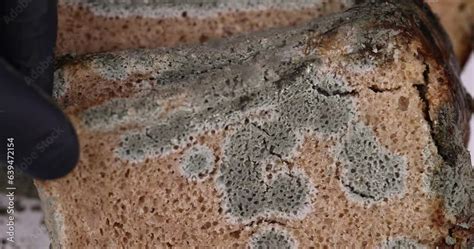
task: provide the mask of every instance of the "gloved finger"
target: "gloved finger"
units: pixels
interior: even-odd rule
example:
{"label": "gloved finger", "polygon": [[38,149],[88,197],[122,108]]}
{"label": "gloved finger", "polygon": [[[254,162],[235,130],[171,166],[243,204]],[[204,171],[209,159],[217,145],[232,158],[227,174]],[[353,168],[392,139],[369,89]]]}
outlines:
{"label": "gloved finger", "polygon": [[18,71],[25,77],[25,81],[29,84],[34,84],[38,86],[49,95],[51,95],[53,86],[54,58],[54,53],[57,31],[57,0],[2,0],[0,3],[0,9],[2,16],[0,32],[0,55],[4,58]]}
{"label": "gloved finger", "polygon": [[[77,136],[71,123],[58,107],[57,107],[40,91],[36,90],[34,86],[30,86],[25,83],[20,75],[9,65],[0,57],[0,147],[2,147],[2,153],[6,153],[7,138],[14,138],[15,161],[14,165],[33,177],[43,179],[54,179],[65,175],[71,171],[75,166],[78,160],[79,154],[79,146]],[[5,160],[3,156],[1,161]]]}

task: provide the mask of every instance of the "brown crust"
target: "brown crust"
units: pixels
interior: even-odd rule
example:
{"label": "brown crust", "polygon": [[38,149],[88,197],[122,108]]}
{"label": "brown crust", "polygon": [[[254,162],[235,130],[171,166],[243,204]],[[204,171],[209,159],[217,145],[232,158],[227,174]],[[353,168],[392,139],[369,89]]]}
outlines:
{"label": "brown crust", "polygon": [[[459,76],[461,71],[450,41],[448,35],[443,28],[433,12],[421,0],[416,3],[421,7],[416,14],[422,21],[412,18],[412,24],[415,28],[412,30],[421,32],[417,35],[423,38],[422,40],[425,51],[423,51],[424,57],[427,58],[434,56],[437,66],[434,63],[427,60],[427,74],[429,74],[430,70],[438,72],[448,80],[434,89],[429,90],[436,93],[428,97],[431,119],[436,122],[438,112],[448,103],[455,112],[455,119],[456,125],[459,130],[464,132],[463,137],[466,144],[469,138],[469,123],[471,115],[470,102],[470,96],[462,85]],[[431,81],[428,76],[426,81]],[[422,15],[421,11],[425,12]]]}

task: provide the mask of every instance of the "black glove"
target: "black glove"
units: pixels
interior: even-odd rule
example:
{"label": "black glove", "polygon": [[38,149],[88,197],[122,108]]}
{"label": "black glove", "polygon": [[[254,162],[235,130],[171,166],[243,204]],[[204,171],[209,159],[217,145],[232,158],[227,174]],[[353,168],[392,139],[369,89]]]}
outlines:
{"label": "black glove", "polygon": [[71,171],[77,163],[79,155],[79,146],[77,136],[71,123],[58,107],[48,97],[52,94],[54,65],[54,51],[57,29],[57,0],[0,0],[0,7],[1,18],[0,23],[0,147],[1,163],[8,166],[12,163],[7,161],[7,147],[14,147],[14,165],[16,169],[20,169],[33,177],[43,179],[54,179],[65,175]]}

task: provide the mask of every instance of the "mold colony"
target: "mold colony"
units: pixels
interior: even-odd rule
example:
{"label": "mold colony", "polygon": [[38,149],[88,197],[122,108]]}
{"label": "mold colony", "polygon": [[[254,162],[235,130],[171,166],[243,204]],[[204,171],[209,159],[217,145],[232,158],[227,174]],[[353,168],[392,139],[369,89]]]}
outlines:
{"label": "mold colony", "polygon": [[254,235],[249,243],[249,247],[252,249],[269,249],[273,248],[286,249],[296,248],[297,245],[292,237],[287,232],[283,231],[276,227],[270,227]]}
{"label": "mold colony", "polygon": [[[326,74],[318,70],[317,63],[310,63],[295,72],[293,76],[278,84],[268,84],[253,98],[247,100],[244,110],[238,105],[226,104],[234,107],[230,111],[216,109],[209,113],[210,107],[194,112],[180,108],[173,110],[174,115],[167,119],[158,121],[154,116],[160,115],[160,106],[150,96],[137,103],[135,99],[123,100],[114,100],[89,110],[83,117],[84,124],[92,128],[99,125],[107,127],[109,123],[120,124],[120,120],[135,120],[136,114],[147,115],[146,128],[130,132],[123,136],[121,146],[115,151],[121,159],[139,162],[149,158],[165,155],[184,146],[188,137],[205,133],[203,122],[218,129],[229,127],[230,133],[222,146],[224,152],[221,162],[217,166],[212,149],[202,145],[196,145],[186,150],[181,159],[180,168],[182,175],[192,181],[200,182],[207,179],[214,167],[218,168],[214,181],[222,196],[221,204],[231,223],[247,223],[260,219],[269,219],[276,217],[287,219],[303,219],[311,210],[311,200],[316,190],[307,175],[292,163],[305,136],[312,136],[335,139],[341,143],[334,148],[333,156],[343,163],[341,186],[353,201],[372,202],[403,193],[406,163],[403,158],[390,152],[377,142],[370,128],[357,121],[356,102],[353,92],[349,85],[334,74]],[[273,245],[294,244],[289,240],[284,240],[285,236],[272,230],[255,239],[252,243]],[[201,91],[211,95],[217,96],[213,90],[218,87],[212,83],[202,87]],[[95,117],[112,117],[113,122],[106,120],[97,121]],[[221,99],[215,102],[223,103],[230,100]],[[265,89],[280,87],[278,91]],[[250,115],[263,112],[267,115]],[[270,173],[269,167],[277,170]]]}
{"label": "mold colony", "polygon": [[121,125],[129,123],[140,123],[157,121],[152,118],[157,118],[162,111],[162,107],[158,100],[150,97],[146,98],[126,99],[114,99],[101,105],[90,108],[82,114],[82,118],[91,129],[99,130],[109,130]]}
{"label": "mold colony", "polygon": [[381,245],[381,248],[384,249],[427,249],[427,247],[420,244],[415,241],[409,239],[401,238],[394,238],[394,239],[386,241],[385,243]]}
{"label": "mold colony", "polygon": [[358,124],[351,128],[344,140],[339,153],[339,157],[344,161],[342,184],[350,192],[367,200],[379,201],[383,198],[387,198],[403,192],[406,173],[406,163],[405,159],[390,152],[377,142],[375,137],[371,129],[365,126]]}
{"label": "mold colony", "polygon": [[208,147],[202,146],[196,146],[187,151],[181,163],[181,168],[183,175],[187,178],[191,180],[197,180],[201,181],[206,179],[208,175],[212,170],[214,165],[214,161],[215,159],[212,151]]}
{"label": "mold colony", "polygon": [[247,222],[256,218],[256,217],[269,215],[275,213],[279,215],[288,217],[297,216],[306,210],[309,204],[308,201],[311,188],[309,181],[305,175],[290,171],[291,172],[275,174],[270,181],[265,181],[264,177],[263,168],[264,162],[277,163],[272,161],[278,158],[278,156],[272,157],[272,144],[280,140],[273,140],[263,131],[255,128],[253,124],[247,124],[230,137],[224,150],[224,157],[217,181],[218,186],[224,193],[224,206],[230,216],[238,222]]}
{"label": "mold colony", "polygon": [[[395,2],[379,6],[363,7],[346,12],[337,17],[315,21],[303,27],[261,33],[195,47],[117,52],[83,58],[64,66],[62,85],[57,89],[65,100],[74,100],[74,108],[80,109],[74,117],[85,140],[82,164],[69,178],[42,187],[50,191],[44,196],[57,198],[66,222],[58,225],[57,239],[64,245],[107,245],[111,236],[119,237],[115,247],[145,245],[187,247],[194,245],[269,247],[275,246],[292,247],[296,245],[323,247],[367,247],[414,244],[434,245],[446,237],[453,226],[446,214],[450,209],[456,214],[468,209],[468,181],[460,170],[442,165],[446,158],[423,160],[422,149],[426,149],[426,155],[438,155],[438,149],[431,135],[440,132],[430,128],[430,117],[436,125],[439,119],[433,116],[438,110],[418,88],[425,87],[431,95],[440,93],[449,79],[435,70],[436,62],[421,57],[428,54],[420,44],[419,29],[392,17],[398,13],[417,18]],[[61,185],[91,187],[90,181],[104,183],[104,191],[85,204],[87,191],[75,192],[72,197]],[[70,202],[93,208],[105,206],[101,222],[89,216],[88,210],[71,208]],[[377,25],[386,22],[407,28],[406,32],[381,32]],[[467,171],[465,154],[444,150],[460,159],[453,165]],[[94,241],[86,236],[95,227]],[[452,131],[459,127],[442,127],[441,131]],[[363,62],[370,71],[356,63],[367,57]],[[143,80],[149,81],[151,87],[138,84]],[[71,217],[86,217],[78,223]],[[428,82],[426,76],[442,80]],[[146,225],[136,227],[136,220]],[[138,195],[136,199],[129,199],[130,194]],[[424,73],[428,62],[431,70]],[[456,125],[451,117],[447,122]]]}

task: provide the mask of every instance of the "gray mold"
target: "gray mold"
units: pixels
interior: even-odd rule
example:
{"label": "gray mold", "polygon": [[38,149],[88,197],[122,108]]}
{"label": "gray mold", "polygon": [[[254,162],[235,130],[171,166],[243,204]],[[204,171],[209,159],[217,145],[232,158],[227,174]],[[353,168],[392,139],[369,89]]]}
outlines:
{"label": "gray mold", "polygon": [[[191,87],[195,97],[191,102],[201,103],[194,107],[194,112],[179,112],[164,120],[139,132],[132,132],[124,136],[122,145],[118,151],[119,156],[129,160],[140,161],[147,157],[152,157],[165,154],[174,147],[181,146],[189,135],[202,133],[205,127],[212,127],[218,129],[231,125],[235,131],[226,139],[223,162],[219,170],[217,182],[224,194],[223,203],[227,214],[234,219],[244,222],[272,214],[289,218],[302,216],[310,207],[309,202],[312,186],[307,176],[294,170],[275,174],[272,180],[267,183],[262,166],[264,162],[276,162],[283,163],[285,169],[303,135],[309,132],[315,132],[322,136],[334,136],[345,130],[355,115],[354,101],[346,83],[330,75],[324,76],[324,82],[316,74],[315,63],[304,64],[299,67],[284,70],[286,74],[275,78],[279,82],[268,82],[260,81],[257,73],[250,71],[245,75],[239,75],[240,81],[234,90],[241,95],[231,96],[220,95],[222,86],[216,81],[208,80]],[[273,113],[271,118],[248,118],[249,114],[267,108],[268,112]],[[244,86],[256,89],[251,94]],[[204,99],[210,99],[208,105],[200,102]]]}
{"label": "gray mold", "polygon": [[350,194],[369,201],[378,201],[404,192],[405,186],[406,170],[407,164],[406,159],[390,152],[382,145],[378,142],[374,133],[369,127],[359,123],[355,125],[350,130],[340,146],[337,157],[343,161],[343,166],[341,182],[344,187]]}
{"label": "gray mold", "polygon": [[250,249],[289,249],[296,248],[296,242],[287,232],[274,227],[272,227],[256,234],[251,238],[249,245]]}
{"label": "gray mold", "polygon": [[67,92],[69,89],[69,83],[65,80],[64,75],[64,70],[62,69],[57,69],[54,73],[54,77],[53,94],[52,92],[53,99],[58,100],[65,96],[66,96]]}
{"label": "gray mold", "polygon": [[280,106],[282,115],[296,128],[307,128],[313,131],[326,135],[330,135],[338,132],[345,128],[346,128],[354,113],[353,110],[353,101],[350,99],[337,96],[326,96],[316,93],[303,93],[293,97]]}
{"label": "gray mold", "polygon": [[176,114],[173,119],[166,121],[163,123],[157,121],[158,124],[154,126],[150,126],[138,131],[133,130],[122,135],[122,142],[120,147],[116,151],[119,157],[127,160],[136,161],[141,161],[151,157],[157,157],[161,155],[166,154],[171,151],[174,147],[182,145],[188,135],[193,135],[190,131],[195,129],[192,124],[190,118],[189,113],[181,112]]}
{"label": "gray mold", "polygon": [[[296,145],[300,142],[298,137],[307,131],[314,131],[325,136],[331,136],[344,129],[355,114],[351,96],[325,95],[314,89],[320,82],[315,81],[311,75],[312,71],[304,67],[302,71],[297,71],[297,76],[290,85],[287,82],[274,101],[278,104],[276,111],[276,119],[270,121],[252,122],[248,120],[229,137],[225,145],[224,163],[221,168],[218,183],[222,188],[225,194],[225,202],[228,214],[239,220],[247,221],[263,215],[274,213],[287,217],[297,217],[309,208],[309,198],[311,191],[311,185],[305,174],[278,174],[269,184],[264,180],[262,164],[266,161],[286,160],[291,157]],[[328,79],[325,84],[335,89],[336,87],[328,84]],[[340,81],[332,80],[341,86]],[[341,92],[347,89],[336,89]]]}
{"label": "gray mold", "polygon": [[100,54],[100,56],[94,56],[91,64],[94,69],[104,78],[109,80],[118,81],[125,80],[131,75],[135,73],[146,74],[153,74],[153,70],[155,67],[154,63],[158,61],[155,55],[151,54],[143,53],[139,51],[129,51],[126,53],[122,52],[114,53],[110,53]]}
{"label": "gray mold", "polygon": [[150,123],[157,120],[162,109],[161,105],[158,100],[153,97],[141,97],[143,98],[119,99],[113,99],[101,105],[93,107],[82,113],[80,118],[85,125],[91,129],[101,129],[105,130],[114,128],[117,126],[132,123]]}
{"label": "gray mold", "polygon": [[453,215],[465,214],[469,217],[473,212],[472,205],[474,197],[474,185],[472,182],[473,178],[470,157],[467,151],[464,149],[459,151],[457,156],[455,166],[451,165],[448,163],[444,163],[440,165],[431,172],[430,179],[430,190],[437,194],[441,195],[444,199],[444,204],[448,214]]}
{"label": "gray mold", "polygon": [[185,154],[181,162],[181,170],[184,176],[189,179],[194,180],[204,180],[213,169],[214,163],[215,158],[212,151],[208,147],[200,145],[197,145],[188,150]]}
{"label": "gray mold", "polygon": [[426,249],[427,247],[411,239],[403,238],[395,238],[385,242],[381,247],[380,245],[380,249]]}
{"label": "gray mold", "polygon": [[439,154],[442,158],[444,162],[436,166],[432,174],[430,185],[432,191],[440,195],[444,200],[444,204],[448,214],[461,217],[472,217],[474,214],[474,176],[470,156],[468,151],[463,143],[463,135],[457,124],[460,113],[453,108],[445,106],[438,111],[437,116],[437,120],[431,124],[433,130],[432,134]]}
{"label": "gray mold", "polygon": [[290,152],[296,144],[294,129],[286,122],[265,122],[261,125],[246,120],[244,125],[228,138],[225,148],[224,162],[220,170],[220,174],[217,181],[225,193],[226,212],[234,218],[244,221],[251,220],[259,216],[275,213],[288,217],[297,216],[306,210],[308,205],[311,188],[309,181],[304,174],[279,174],[268,184],[264,178],[262,165],[264,161],[281,159],[290,156]]}

